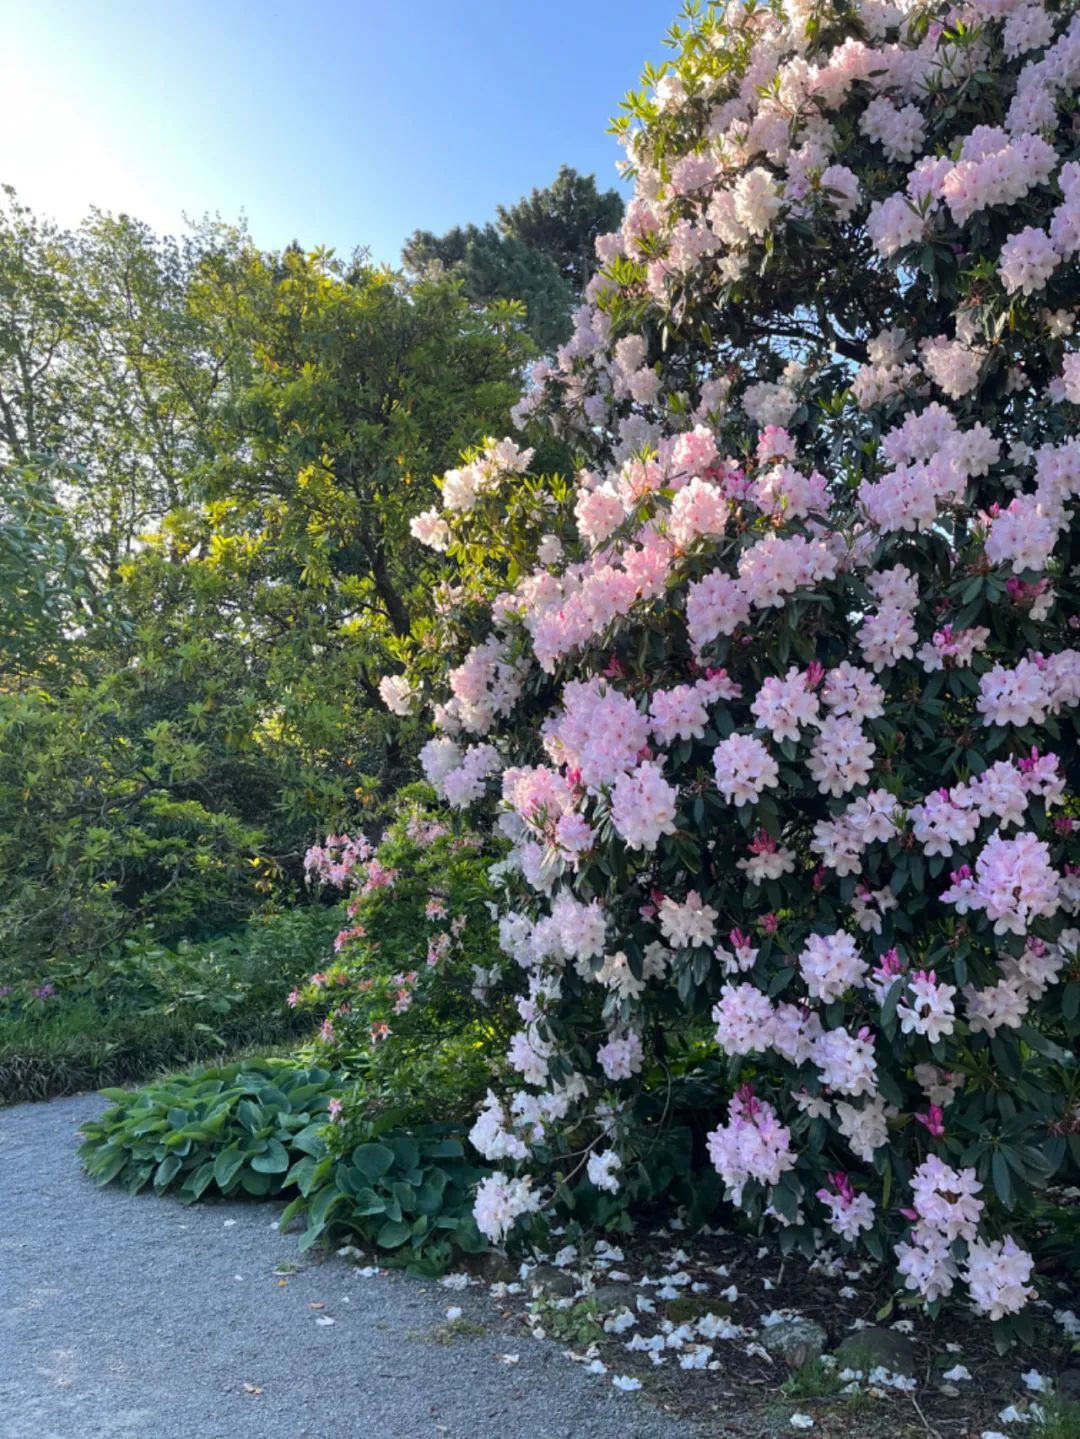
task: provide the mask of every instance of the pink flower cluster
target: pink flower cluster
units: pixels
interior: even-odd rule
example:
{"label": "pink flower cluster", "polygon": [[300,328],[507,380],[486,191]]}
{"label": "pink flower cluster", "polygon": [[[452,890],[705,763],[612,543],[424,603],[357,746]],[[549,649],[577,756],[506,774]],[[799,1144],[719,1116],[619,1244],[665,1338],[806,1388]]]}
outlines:
{"label": "pink flower cluster", "polygon": [[[488,639],[446,623],[447,682],[421,762],[431,783],[455,805],[502,792],[499,828],[512,844],[498,934],[528,983],[509,1063],[536,1092],[485,1108],[475,1142],[489,1158],[529,1164],[542,1115],[550,1142],[556,1113],[589,1127],[589,1177],[612,1193],[652,1035],[683,1005],[711,1010],[717,1048],[735,1060],[753,1054],[759,1094],[742,1088],[709,1138],[710,1157],[736,1203],[752,1183],[778,1213],[773,1189],[792,1168],[844,1242],[900,1233],[897,1205],[882,1203],[880,1149],[891,1144],[915,1173],[897,1263],[907,1288],[931,1302],[964,1281],[978,1310],[999,1319],[1030,1297],[1031,1256],[994,1234],[995,1214],[974,1170],[942,1160],[980,1068],[957,1059],[1031,1022],[1068,967],[1080,892],[1063,739],[1055,754],[1042,727],[1066,729],[1080,696],[1072,565],[1080,464],[1068,406],[1080,404],[1074,283],[1080,250],[1080,172],[1069,122],[1080,87],[1080,18],[1068,7],[973,0],[966,11],[935,4],[925,26],[879,0],[855,0],[856,40],[818,5],[721,6],[687,25],[688,41],[626,133],[636,190],[619,231],[597,242],[599,263],[564,347],[537,366],[519,411],[577,451],[574,484],[507,496],[522,452],[485,449],[443,480],[444,509],[416,521],[437,547],[528,516],[515,540],[537,561],[493,601]],[[831,306],[830,272],[871,245],[877,256],[858,301]],[[477,1207],[494,1234],[516,1201],[503,1175]],[[960,87],[986,95],[985,124],[937,102]],[[431,669],[387,687],[388,703],[412,710]],[[815,303],[782,288],[794,274],[814,284]]]}

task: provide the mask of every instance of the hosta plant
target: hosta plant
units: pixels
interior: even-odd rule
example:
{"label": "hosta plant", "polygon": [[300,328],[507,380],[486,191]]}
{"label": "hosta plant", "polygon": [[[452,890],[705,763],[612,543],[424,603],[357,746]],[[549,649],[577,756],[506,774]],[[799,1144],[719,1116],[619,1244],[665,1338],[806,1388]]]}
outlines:
{"label": "hosta plant", "polygon": [[341,1079],[320,1067],[303,1068],[290,1061],[246,1060],[219,1068],[203,1069],[132,1092],[117,1089],[101,1091],[113,1104],[101,1115],[84,1123],[79,1155],[89,1175],[102,1185],[116,1180],[132,1194],[150,1185],[159,1193],[172,1189],[185,1204],[209,1194],[273,1197],[289,1187],[289,1171],[302,1156],[323,1152],[321,1133],[340,1105]]}
{"label": "hosta plant", "polygon": [[303,1251],[326,1235],[348,1236],[373,1249],[379,1262],[405,1265],[434,1273],[446,1267],[455,1251],[479,1252],[488,1246],[476,1227],[472,1212],[473,1191],[488,1172],[467,1156],[463,1133],[449,1123],[420,1125],[408,1132],[384,1128],[387,1120],[353,1125],[354,1143],[344,1149],[339,1144],[332,1155],[323,1147],[297,1161],[286,1178],[301,1191],[284,1212],[283,1225],[300,1216],[307,1222],[298,1244]]}
{"label": "hosta plant", "polygon": [[433,715],[424,773],[455,809],[495,803],[514,851],[500,922],[502,946],[521,966],[520,1025],[507,1050],[516,1091],[489,1097],[472,1140],[501,1169],[478,1189],[477,1222],[494,1239],[537,1206],[550,1177],[582,1167],[597,1190],[612,1192],[643,1151],[640,1095],[656,1098],[673,1041],[708,1030],[729,1071],[730,1099],[709,1116],[708,1152],[730,1199],[804,1249],[822,1234],[890,1262],[916,1303],[963,1295],[992,1320],[1019,1314],[1036,1291],[1021,1224],[1034,1191],[1080,1162],[1077,782],[1080,353],[1076,328],[1080,286],[1080,15],[1073,4],[1010,0],[918,4],[915,0],[742,1],[688,9],[668,65],[648,72],[619,123],[636,189],[620,231],[597,242],[601,264],[567,346],[535,369],[517,418],[577,448],[574,478],[531,475],[531,451],[510,440],[488,443],[442,479],[442,507],[416,517],[413,532],[457,567],[410,665],[382,685],[390,709]]}

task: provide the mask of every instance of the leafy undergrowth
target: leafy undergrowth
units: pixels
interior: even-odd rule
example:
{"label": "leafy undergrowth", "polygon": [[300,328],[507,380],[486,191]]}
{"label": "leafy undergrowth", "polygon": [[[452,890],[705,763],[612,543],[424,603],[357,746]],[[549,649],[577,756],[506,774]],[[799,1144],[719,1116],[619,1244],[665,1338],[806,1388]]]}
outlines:
{"label": "leafy undergrowth", "polygon": [[220,1060],[248,1049],[266,1051],[304,1036],[310,1028],[310,1017],[298,1018],[288,1011],[253,1014],[241,1011],[211,1024],[183,1013],[105,1014],[90,1001],[81,1001],[56,1013],[47,1025],[8,1021],[0,1024],[0,1106],[137,1082],[181,1065]]}
{"label": "leafy undergrowth", "polygon": [[240,1052],[272,1049],[308,1036],[318,1016],[296,1014],[284,1002],[291,985],[320,963],[341,919],[339,910],[310,906],[253,920],[244,930],[209,941],[166,947],[145,936],[129,940],[89,967],[51,965],[48,981],[12,976],[0,985],[0,1105],[137,1082],[178,1066],[223,1060]]}
{"label": "leafy undergrowth", "polygon": [[345,1235],[374,1249],[381,1263],[394,1262],[423,1273],[441,1273],[458,1253],[480,1253],[488,1248],[472,1217],[472,1192],[488,1171],[469,1161],[461,1129],[451,1124],[432,1123],[416,1126],[406,1133],[369,1126],[370,1137],[338,1159],[320,1152],[299,1160],[288,1177],[302,1191],[289,1205],[282,1220],[283,1227],[298,1216],[307,1222],[299,1243],[302,1251],[324,1237]]}
{"label": "leafy undergrowth", "polygon": [[331,1237],[352,1239],[374,1248],[382,1263],[400,1265],[429,1274],[442,1272],[458,1253],[478,1253],[487,1248],[472,1218],[472,1192],[487,1171],[468,1161],[461,1129],[449,1123],[424,1123],[404,1132],[395,1128],[393,1114],[359,1127],[359,1141],[340,1154],[328,1151],[327,1136],[348,1084],[343,1074],[289,1060],[258,1059],[173,1077],[132,1093],[112,1088],[103,1092],[113,1103],[102,1115],[85,1123],[79,1155],[89,1175],[100,1184],[116,1182],[133,1194],[149,1186],[159,1194],[171,1191],[184,1203],[208,1196],[291,1197],[280,1224],[303,1220],[300,1251]]}
{"label": "leafy undergrowth", "polygon": [[246,1061],[169,1079],[134,1093],[114,1089],[103,1092],[114,1103],[100,1116],[84,1123],[79,1155],[88,1173],[100,1184],[116,1181],[133,1194],[149,1185],[160,1194],[172,1188],[183,1202],[194,1202],[208,1193],[277,1196],[289,1187],[288,1172],[296,1160],[318,1151],[332,1100],[340,1098],[342,1081],[326,1069],[303,1069],[288,1061]]}

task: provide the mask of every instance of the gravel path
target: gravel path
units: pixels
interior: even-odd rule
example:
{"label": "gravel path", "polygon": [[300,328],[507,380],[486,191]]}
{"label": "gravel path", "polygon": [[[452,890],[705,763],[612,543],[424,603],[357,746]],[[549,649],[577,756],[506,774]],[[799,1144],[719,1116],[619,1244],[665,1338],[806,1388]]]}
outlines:
{"label": "gravel path", "polygon": [[[427,1439],[691,1439],[692,1429],[651,1409],[641,1395],[620,1393],[562,1358],[557,1348],[502,1323],[485,1292],[460,1293],[404,1276],[362,1278],[343,1260],[302,1257],[300,1270],[284,1279],[274,1268],[297,1259],[295,1240],[271,1228],[279,1204],[206,1203],[185,1209],[173,1200],[98,1188],[82,1175],[75,1156],[77,1126],[104,1104],[92,1095],[0,1110],[0,1437],[8,1439]],[[458,1304],[485,1332],[442,1345],[431,1338],[450,1304]],[[494,1357],[509,1352],[521,1357],[511,1366]]]}

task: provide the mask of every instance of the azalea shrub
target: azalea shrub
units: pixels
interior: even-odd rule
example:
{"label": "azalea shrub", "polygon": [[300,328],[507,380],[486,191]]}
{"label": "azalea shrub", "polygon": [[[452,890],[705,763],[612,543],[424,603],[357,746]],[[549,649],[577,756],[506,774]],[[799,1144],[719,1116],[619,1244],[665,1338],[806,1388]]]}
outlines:
{"label": "azalea shrub", "polygon": [[613,1194],[642,1152],[640,1109],[654,1105],[673,1049],[707,1025],[711,1052],[727,1065],[728,1097],[709,1117],[708,1154],[731,1202],[777,1227],[784,1249],[842,1240],[893,1266],[911,1301],[935,1305],[954,1292],[996,1321],[1019,1313],[1037,1291],[1022,1224],[1034,1191],[1080,1168],[1077,777],[1080,348],[1076,336],[1080,242],[1080,18],[1073,5],[1012,0],[923,5],[876,0],[690,7],[665,67],[649,71],[618,122],[636,190],[619,231],[597,241],[598,270],[565,347],[535,368],[515,417],[529,437],[554,434],[576,453],[574,476],[538,476],[517,440],[489,441],[443,478],[441,507],[416,516],[412,531],[456,568],[406,668],[381,686],[393,712],[433,716],[423,769],[452,810],[496,808],[512,849],[500,903],[499,942],[518,967],[520,1023],[507,1052],[517,1092],[488,1095],[471,1138],[498,1169],[477,1190],[479,1229],[497,1241],[583,1167],[596,1190]]}
{"label": "azalea shrub", "polygon": [[497,943],[492,868],[510,847],[502,835],[482,832],[455,816],[440,816],[431,809],[435,796],[428,785],[418,785],[399,792],[399,813],[377,847],[359,833],[334,835],[307,851],[305,866],[311,885],[344,893],[343,922],[322,968],[287,996],[290,1006],[325,1014],[314,1047],[321,1059],[342,1068],[356,1080],[355,1103],[345,1106],[337,1148],[358,1142],[351,1126],[390,1108],[409,1121],[469,1113],[488,1085],[493,1065],[499,1065],[516,1019],[509,980],[514,967]]}

